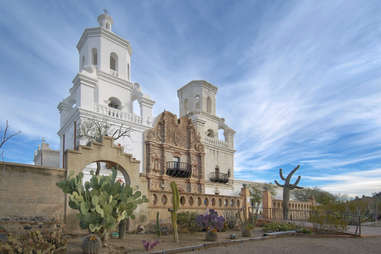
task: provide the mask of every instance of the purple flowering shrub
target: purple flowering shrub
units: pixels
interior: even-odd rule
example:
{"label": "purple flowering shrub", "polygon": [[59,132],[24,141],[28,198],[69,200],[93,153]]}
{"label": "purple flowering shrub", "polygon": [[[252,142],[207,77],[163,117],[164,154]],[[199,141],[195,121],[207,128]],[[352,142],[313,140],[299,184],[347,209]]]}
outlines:
{"label": "purple flowering shrub", "polygon": [[210,209],[208,214],[208,212],[203,215],[198,215],[196,218],[196,222],[203,230],[208,231],[220,231],[224,228],[224,224],[225,220],[223,216],[219,216],[217,212],[213,209],[211,209]]}
{"label": "purple flowering shrub", "polygon": [[146,251],[148,251],[152,250],[155,246],[159,244],[159,241],[157,240],[151,242],[149,241],[143,240],[142,243],[143,241],[143,245]]}

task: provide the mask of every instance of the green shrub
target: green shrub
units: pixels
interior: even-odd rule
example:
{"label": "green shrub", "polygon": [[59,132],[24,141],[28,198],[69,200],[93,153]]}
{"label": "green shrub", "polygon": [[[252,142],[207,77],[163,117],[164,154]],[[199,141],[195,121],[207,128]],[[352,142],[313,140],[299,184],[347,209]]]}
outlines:
{"label": "green shrub", "polygon": [[179,227],[179,231],[185,233],[189,232],[194,233],[192,232],[197,232],[201,231],[201,229],[196,222],[196,218],[198,215],[198,214],[194,212],[190,212],[186,211],[188,212],[181,212],[177,214],[177,222]]}
{"label": "green shrub", "polygon": [[227,228],[232,229],[234,229],[236,227],[238,220],[237,216],[236,211],[230,210],[226,210],[223,215],[225,219],[225,221]]}
{"label": "green shrub", "polygon": [[302,228],[296,231],[299,233],[308,234],[312,233],[312,231],[310,229],[306,228]]}
{"label": "green shrub", "polygon": [[349,223],[348,219],[344,216],[346,212],[347,208],[344,203],[330,203],[325,205],[319,206],[314,208],[310,217],[310,221],[313,223],[315,228],[319,231],[345,231]]}
{"label": "green shrub", "polygon": [[33,254],[37,253],[46,254],[52,253],[59,248],[62,248],[66,246],[66,239],[64,239],[61,232],[48,232],[42,233],[39,231],[32,231],[25,234],[19,235],[17,238],[11,234],[8,234],[8,237],[6,241],[0,241],[0,253],[7,254]]}
{"label": "green shrub", "polygon": [[294,224],[290,223],[284,223],[272,222],[265,224],[263,227],[263,231],[266,232],[278,232],[294,230],[297,230],[302,227],[300,227]]}

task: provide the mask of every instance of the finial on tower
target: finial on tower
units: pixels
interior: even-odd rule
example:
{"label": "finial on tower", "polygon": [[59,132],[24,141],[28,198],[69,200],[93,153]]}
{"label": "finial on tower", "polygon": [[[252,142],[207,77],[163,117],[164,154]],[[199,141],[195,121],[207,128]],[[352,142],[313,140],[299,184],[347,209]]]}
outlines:
{"label": "finial on tower", "polygon": [[111,31],[111,27],[113,23],[112,17],[109,15],[107,9],[103,9],[104,14],[99,15],[97,20],[100,26],[105,29]]}

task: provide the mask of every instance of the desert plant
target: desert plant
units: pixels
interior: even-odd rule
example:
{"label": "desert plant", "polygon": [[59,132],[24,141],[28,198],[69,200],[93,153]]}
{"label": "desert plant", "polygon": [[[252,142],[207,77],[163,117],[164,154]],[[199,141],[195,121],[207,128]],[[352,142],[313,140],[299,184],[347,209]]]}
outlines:
{"label": "desert plant", "polygon": [[201,227],[202,230],[211,230],[216,229],[214,230],[220,231],[223,229],[224,225],[225,219],[223,216],[219,216],[217,212],[213,209],[209,209],[205,214],[196,216],[196,220],[197,224]]}
{"label": "desert plant", "polygon": [[177,221],[178,227],[180,232],[192,232],[190,233],[201,231],[201,229],[198,225],[196,221],[198,214],[194,212],[190,212],[188,211],[186,212],[181,212],[177,214]]}
{"label": "desert plant", "polygon": [[261,189],[254,185],[250,185],[249,187],[250,197],[251,208],[251,212],[249,215],[249,220],[251,224],[256,225],[256,222],[258,217],[260,205],[262,201],[262,198],[263,194]]}
{"label": "desert plant", "polygon": [[90,234],[86,236],[85,236],[82,242],[82,249],[84,254],[98,254],[101,248],[102,243],[100,238],[95,234]]}
{"label": "desert plant", "polygon": [[267,233],[268,232],[279,232],[284,231],[297,230],[302,228],[296,225],[297,224],[289,223],[285,223],[272,222],[265,224],[263,227],[263,231]]}
{"label": "desert plant", "polygon": [[230,210],[226,210],[224,213],[225,222],[227,223],[227,227],[230,229],[234,229],[237,223],[237,213],[235,213],[235,211]]}
{"label": "desert plant", "polygon": [[152,241],[148,241],[144,240],[141,242],[143,242],[143,246],[147,252],[151,250],[157,245],[159,244],[159,241],[157,240],[150,242]]}
{"label": "desert plant", "polygon": [[240,224],[241,235],[244,237],[250,237],[251,235],[251,231],[254,227],[254,225],[250,224],[249,220],[247,220],[244,216],[244,220],[243,221],[241,215],[238,211],[237,216],[239,218]]}
{"label": "desert plant", "polygon": [[128,218],[126,219],[121,220],[118,227],[119,235],[119,239],[125,239],[126,231],[127,230]]}
{"label": "desert plant", "polygon": [[219,231],[223,230],[225,220],[223,216],[219,216],[217,212],[215,210],[211,209],[206,214],[202,215],[198,215],[196,219],[197,224],[204,230],[206,231],[206,240],[211,241],[215,241],[217,238],[217,231]]}
{"label": "desert plant", "polygon": [[179,208],[180,203],[179,199],[180,199],[178,190],[177,186],[175,182],[171,182],[170,184],[172,192],[172,199],[173,208],[168,210],[171,214],[171,219],[173,230],[174,238],[175,242],[179,242],[177,224],[177,212]]}
{"label": "desert plant", "polygon": [[288,207],[290,196],[290,190],[297,189],[303,189],[303,187],[297,186],[301,178],[299,175],[295,183],[293,184],[290,183],[291,178],[295,172],[299,169],[300,165],[297,165],[288,175],[285,179],[282,172],[282,169],[280,168],[279,172],[281,179],[285,181],[286,182],[282,185],[280,184],[275,180],[276,185],[283,188],[283,200],[282,204],[283,208],[283,219],[287,221],[288,217],[289,205]]}
{"label": "desert plant", "polygon": [[61,232],[46,232],[42,233],[39,231],[31,231],[27,233],[19,235],[17,237],[9,233],[5,241],[0,241],[0,253],[8,254],[30,254],[39,253],[44,254],[55,253],[58,249],[62,249],[66,248],[66,240],[63,236]]}
{"label": "desert plant", "polygon": [[161,236],[160,220],[159,215],[160,217],[160,213],[158,212],[157,211],[156,218],[156,232],[159,237]]}
{"label": "desert plant", "polygon": [[345,231],[352,218],[353,220],[353,213],[349,211],[347,204],[343,203],[327,203],[329,204],[314,207],[311,213],[310,220],[314,225],[315,228],[320,231]]}
{"label": "desert plant", "polygon": [[82,183],[83,173],[81,172],[74,178],[72,172],[68,178],[58,183],[57,186],[62,189],[64,193],[69,194],[69,205],[72,209],[79,210],[78,215],[81,229],[87,229],[92,233],[101,234],[104,241],[107,241],[108,231],[121,221],[127,218],[134,218],[134,210],[142,203],[148,201],[147,198],[138,191],[134,192],[130,186],[116,182],[116,170],[112,169],[112,176],[104,176],[96,175],[92,172],[90,181],[86,182],[83,187]]}

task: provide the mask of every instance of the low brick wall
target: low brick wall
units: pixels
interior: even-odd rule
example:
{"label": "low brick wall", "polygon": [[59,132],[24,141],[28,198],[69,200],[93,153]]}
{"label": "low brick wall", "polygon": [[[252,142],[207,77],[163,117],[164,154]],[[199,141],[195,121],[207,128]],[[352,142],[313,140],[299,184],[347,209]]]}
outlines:
{"label": "low brick wall", "polygon": [[65,171],[62,169],[49,168],[25,164],[5,162],[0,162],[0,217],[13,216],[44,216],[54,218],[59,222],[63,222],[64,206],[64,193],[56,186],[56,182],[63,180],[65,176]]}

